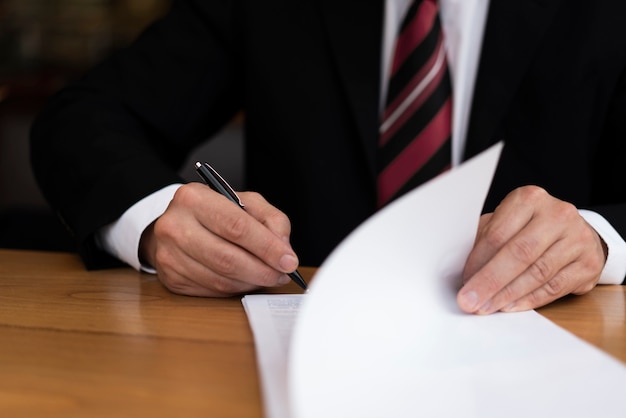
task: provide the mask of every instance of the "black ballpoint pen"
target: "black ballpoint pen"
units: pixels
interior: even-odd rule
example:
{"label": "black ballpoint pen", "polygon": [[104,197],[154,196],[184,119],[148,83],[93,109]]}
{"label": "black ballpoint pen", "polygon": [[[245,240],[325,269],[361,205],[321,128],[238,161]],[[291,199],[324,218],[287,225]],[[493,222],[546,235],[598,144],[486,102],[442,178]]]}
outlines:
{"label": "black ballpoint pen", "polygon": [[[196,170],[205,183],[214,190],[223,195],[238,205],[240,208],[245,209],[244,205],[236,193],[217,171],[212,168],[209,164],[205,163],[196,162],[195,165]],[[309,288],[300,273],[297,270],[287,274],[294,282],[304,290]]]}

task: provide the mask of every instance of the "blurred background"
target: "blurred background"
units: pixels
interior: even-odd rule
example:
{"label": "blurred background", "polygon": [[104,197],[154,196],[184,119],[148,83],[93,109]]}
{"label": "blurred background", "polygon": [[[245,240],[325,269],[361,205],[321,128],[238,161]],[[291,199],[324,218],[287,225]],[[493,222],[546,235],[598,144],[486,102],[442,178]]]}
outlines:
{"label": "blurred background", "polygon": [[[77,77],[112,51],[128,44],[148,25],[166,12],[172,0],[0,0],[0,248],[18,248],[60,251],[72,251],[74,246],[64,229],[46,204],[37,187],[30,169],[28,135],[32,120],[47,98],[66,83]],[[231,168],[230,160],[241,158],[242,152],[239,126],[230,126],[207,148],[197,151],[201,155],[211,155],[213,164],[232,180],[237,188],[242,188],[242,174],[238,168]],[[182,174],[195,180],[191,163]]]}

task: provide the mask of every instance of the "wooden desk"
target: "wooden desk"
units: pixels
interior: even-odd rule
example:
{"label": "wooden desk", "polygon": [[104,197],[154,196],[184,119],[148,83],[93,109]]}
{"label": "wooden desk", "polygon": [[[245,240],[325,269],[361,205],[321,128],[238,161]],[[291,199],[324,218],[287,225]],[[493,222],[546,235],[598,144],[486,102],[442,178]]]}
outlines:
{"label": "wooden desk", "polygon": [[[239,298],[211,299],[176,296],[165,290],[155,277],[128,269],[87,272],[77,257],[70,254],[0,250],[0,416],[101,416],[262,417],[262,410],[253,339]],[[567,298],[541,310],[541,314],[626,363],[626,323],[625,318],[626,286],[599,287],[587,296]],[[296,285],[291,284],[276,291],[294,293],[300,292]],[[304,277],[310,279],[315,269],[301,268]]]}

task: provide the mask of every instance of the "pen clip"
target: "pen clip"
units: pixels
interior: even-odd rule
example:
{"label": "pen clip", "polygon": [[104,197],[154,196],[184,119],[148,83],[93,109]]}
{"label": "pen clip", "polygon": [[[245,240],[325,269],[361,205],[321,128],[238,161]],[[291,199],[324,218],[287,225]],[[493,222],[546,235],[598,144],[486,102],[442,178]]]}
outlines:
{"label": "pen clip", "polygon": [[[206,183],[220,193],[227,195],[229,197],[242,208],[244,208],[244,204],[234,190],[222,176],[206,162],[202,164],[198,162],[196,164],[196,168],[204,167],[210,175],[210,177],[203,179],[208,182]],[[202,175],[202,171],[198,172]]]}

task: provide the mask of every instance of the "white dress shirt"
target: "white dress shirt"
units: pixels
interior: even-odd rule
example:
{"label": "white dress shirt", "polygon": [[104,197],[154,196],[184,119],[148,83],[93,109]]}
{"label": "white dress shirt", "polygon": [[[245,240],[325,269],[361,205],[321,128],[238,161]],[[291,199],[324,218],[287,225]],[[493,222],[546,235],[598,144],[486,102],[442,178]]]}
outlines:
{"label": "white dress shirt", "polygon": [[[439,0],[440,13],[453,89],[452,158],[453,166],[461,163],[466,137],[471,102],[489,4],[489,0]],[[137,269],[153,272],[155,270],[141,265],[138,256],[139,241],[143,230],[164,212],[180,184],[169,186],[139,201],[125,212],[119,220],[103,228],[98,235],[98,241],[103,249]],[[580,210],[580,214],[593,227],[606,243],[608,247],[608,257],[599,282],[606,284],[620,284],[626,274],[626,243],[610,224],[601,216],[595,212]],[[412,0],[386,0],[383,27],[381,70],[381,98],[380,107],[382,112],[396,35],[403,18]]]}

